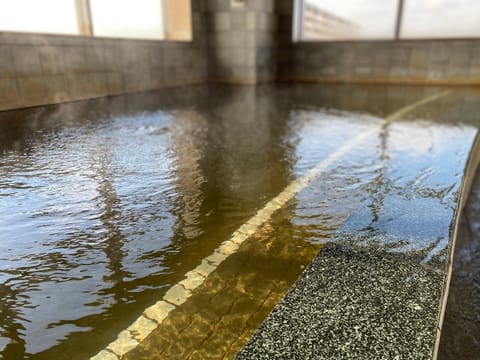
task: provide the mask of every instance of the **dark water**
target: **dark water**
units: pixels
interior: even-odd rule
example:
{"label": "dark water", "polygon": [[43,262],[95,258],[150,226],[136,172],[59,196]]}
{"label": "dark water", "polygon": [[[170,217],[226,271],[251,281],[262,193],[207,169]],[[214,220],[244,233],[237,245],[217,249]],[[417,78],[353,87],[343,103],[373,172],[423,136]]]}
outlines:
{"label": "dark water", "polygon": [[[162,295],[258,210],[291,183],[364,130],[383,124],[383,117],[415,101],[440,91],[432,88],[317,86],[208,87],[203,86],[118,97],[0,114],[0,358],[15,359],[24,357],[37,359],[86,358],[97,353]],[[263,272],[266,279],[251,280],[245,299],[260,299],[268,305],[252,321],[250,311],[258,303],[245,301],[235,315],[243,319],[249,314],[240,334],[235,333],[239,320],[224,325],[230,335],[221,334],[222,339],[247,337],[278,300],[329,237],[337,231],[389,231],[392,249],[402,251],[414,248],[424,251],[423,262],[444,258],[447,247],[448,228],[468,152],[479,124],[479,92],[458,90],[397,120],[343,157],[278,212],[261,234],[216,274],[219,283]],[[206,284],[224,297],[216,306],[219,310],[239,287],[224,291]],[[252,296],[274,280],[276,286],[270,297],[263,294]],[[429,215],[420,220],[408,210],[414,205]],[[183,318],[179,315],[171,324],[172,337]],[[184,312],[190,324],[195,307]],[[265,268],[265,258],[278,260]],[[221,352],[218,356],[239,347],[240,343]],[[211,299],[195,306],[208,307]],[[193,335],[201,326],[190,326]],[[205,351],[220,347],[214,342]],[[200,341],[181,348],[200,346]],[[404,217],[396,217],[399,208]]]}

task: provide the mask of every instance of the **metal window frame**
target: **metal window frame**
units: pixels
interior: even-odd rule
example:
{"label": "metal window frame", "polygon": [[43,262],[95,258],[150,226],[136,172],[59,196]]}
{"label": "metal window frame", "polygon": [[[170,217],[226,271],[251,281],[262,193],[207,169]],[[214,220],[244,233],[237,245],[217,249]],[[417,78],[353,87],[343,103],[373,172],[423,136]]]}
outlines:
{"label": "metal window frame", "polygon": [[292,34],[293,36],[292,41],[294,42],[298,42],[303,41],[303,24],[304,6],[305,0],[295,0],[294,2],[293,11],[293,15],[292,13],[293,19],[292,23],[293,29]]}
{"label": "metal window frame", "polygon": [[395,32],[394,40],[399,40],[402,28],[402,24],[404,7],[404,0],[398,0],[398,4],[396,17]]}

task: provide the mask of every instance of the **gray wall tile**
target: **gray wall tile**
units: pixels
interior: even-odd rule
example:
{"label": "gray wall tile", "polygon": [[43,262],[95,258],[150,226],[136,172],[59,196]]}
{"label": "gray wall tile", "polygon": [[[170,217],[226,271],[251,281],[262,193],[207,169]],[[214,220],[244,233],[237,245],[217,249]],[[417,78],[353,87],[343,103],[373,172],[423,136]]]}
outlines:
{"label": "gray wall tile", "polygon": [[88,69],[87,59],[86,57],[85,48],[82,46],[65,46],[63,49],[64,66],[66,74],[78,74],[86,72]]}
{"label": "gray wall tile", "polygon": [[40,60],[43,74],[48,75],[52,75],[63,74],[65,70],[64,63],[63,52],[62,47],[45,46],[41,46],[39,49]]}
{"label": "gray wall tile", "polygon": [[45,85],[43,77],[38,77],[18,78],[17,81],[18,93],[20,101],[23,105],[30,106],[40,104],[42,104],[46,99]]}
{"label": "gray wall tile", "polygon": [[2,110],[10,108],[12,106],[19,106],[19,100],[17,94],[17,88],[15,79],[7,78],[0,78],[0,109]]}
{"label": "gray wall tile", "polygon": [[37,46],[21,45],[13,45],[12,48],[14,59],[16,75],[17,77],[40,76],[42,73],[39,54]]}
{"label": "gray wall tile", "polygon": [[11,45],[0,45],[0,78],[7,78],[11,77],[15,75],[15,68],[13,56],[10,46]]}

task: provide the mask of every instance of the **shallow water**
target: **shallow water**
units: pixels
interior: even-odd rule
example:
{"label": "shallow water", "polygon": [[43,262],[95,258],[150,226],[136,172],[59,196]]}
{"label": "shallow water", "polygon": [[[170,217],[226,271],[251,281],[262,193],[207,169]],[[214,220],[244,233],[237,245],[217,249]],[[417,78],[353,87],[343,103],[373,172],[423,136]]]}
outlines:
{"label": "shallow water", "polygon": [[[466,158],[478,126],[479,94],[473,91],[458,91],[416,110],[385,128],[380,127],[387,115],[408,104],[440,91],[433,88],[312,86],[215,87],[200,86],[74,103],[61,106],[0,113],[0,352],[6,360],[26,357],[42,359],[83,358],[96,354],[188,272],[285,187],[362,132],[376,126],[379,131],[337,161],[279,211],[239,251],[222,264],[196,295],[167,322],[164,343],[157,339],[155,345],[165,358],[200,354],[232,357],[323,245],[334,234],[373,232],[388,233],[388,245],[395,251],[417,250],[423,253],[420,262],[443,261],[447,247],[449,226]],[[425,216],[420,219],[409,211],[423,207]]]}

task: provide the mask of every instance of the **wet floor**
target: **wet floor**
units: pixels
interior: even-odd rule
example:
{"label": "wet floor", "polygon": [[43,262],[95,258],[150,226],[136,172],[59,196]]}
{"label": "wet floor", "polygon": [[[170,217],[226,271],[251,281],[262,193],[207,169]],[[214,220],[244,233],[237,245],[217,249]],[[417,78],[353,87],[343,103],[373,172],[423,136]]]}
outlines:
{"label": "wet floor", "polygon": [[[444,90],[432,88],[319,86],[218,87],[199,86],[4,113],[0,117],[0,358],[83,359],[98,353],[145,310],[232,235],[234,231],[285,188],[361,132],[383,124],[384,117],[413,102]],[[263,224],[244,244],[212,273],[187,302],[175,309],[158,330],[163,335],[153,336],[129,355],[132,359],[155,356],[166,358],[232,358],[327,240],[338,231],[388,228],[393,235],[391,246],[397,250],[417,248],[425,252],[422,262],[444,257],[448,240],[448,229],[438,228],[438,223],[452,215],[465,160],[479,124],[480,93],[470,90],[457,90],[431,104],[421,106],[339,159]],[[379,224],[377,212],[402,207],[407,211],[410,200],[434,210],[427,226],[411,216]],[[413,190],[405,193],[389,186],[393,179],[398,186]],[[397,244],[394,239],[405,238],[411,240]],[[379,210],[372,203],[385,204]]]}

